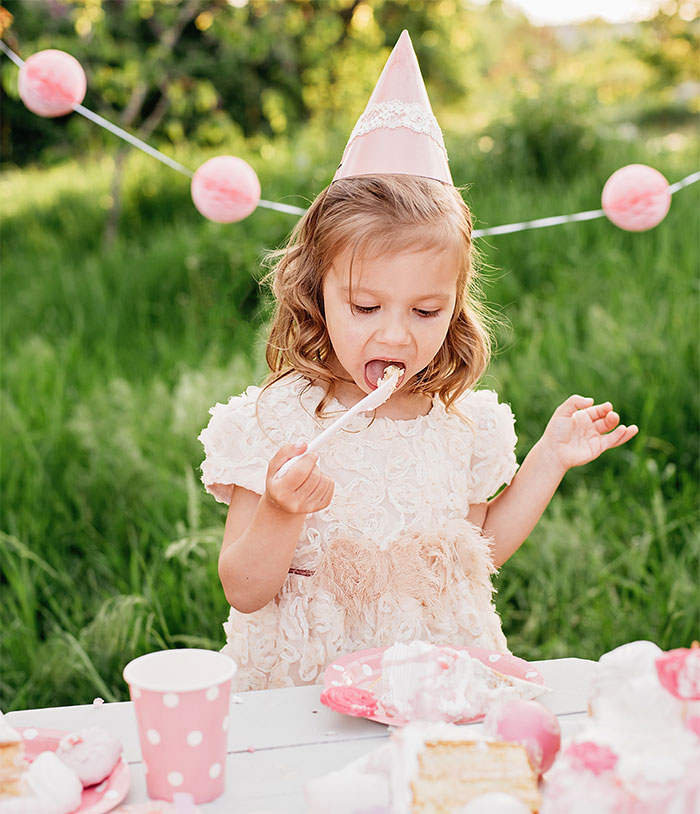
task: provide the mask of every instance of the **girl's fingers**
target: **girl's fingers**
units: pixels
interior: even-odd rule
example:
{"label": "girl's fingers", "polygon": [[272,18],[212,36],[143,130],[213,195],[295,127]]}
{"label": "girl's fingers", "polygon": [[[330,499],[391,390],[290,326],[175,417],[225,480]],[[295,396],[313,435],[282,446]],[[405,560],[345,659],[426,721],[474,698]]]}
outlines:
{"label": "girl's fingers", "polygon": [[296,491],[302,486],[315,466],[318,457],[312,454],[304,455],[297,461],[279,478],[275,477],[280,467],[288,460],[302,453],[297,449],[292,453],[279,462],[279,466],[272,473],[273,479],[282,486],[291,491]]}
{"label": "girl's fingers", "polygon": [[334,482],[328,478],[323,477],[319,484],[314,492],[310,497],[314,499],[317,510],[324,508],[330,503],[334,492]]}
{"label": "girl's fingers", "polygon": [[323,477],[319,467],[317,465],[317,461],[316,456],[308,456],[314,460],[305,478],[295,491],[299,494],[302,493],[310,496],[318,486]]}
{"label": "girl's fingers", "polygon": [[612,413],[612,404],[608,401],[598,404],[594,404],[584,409],[589,418],[594,422],[601,419],[604,419]]}
{"label": "girl's fingers", "polygon": [[276,462],[280,465],[295,456],[303,453],[307,446],[305,442],[300,442],[293,444],[287,444],[282,446],[275,454],[271,460],[271,464]]}
{"label": "girl's fingers", "polygon": [[639,431],[636,425],[625,426],[620,424],[617,428],[601,437],[604,446],[604,450],[619,446],[628,441]]}
{"label": "girl's fingers", "polygon": [[593,426],[595,430],[601,434],[604,434],[614,429],[618,424],[620,420],[620,415],[612,410],[600,418],[593,420]]}
{"label": "girl's fingers", "polygon": [[273,475],[289,460],[294,457],[303,453],[307,446],[303,441],[296,444],[289,444],[281,446],[270,460],[269,469]]}
{"label": "girl's fingers", "polygon": [[617,444],[617,446],[622,445],[620,444],[625,443],[635,436],[638,432],[638,428],[637,425],[630,425],[625,427],[625,432],[623,436]]}
{"label": "girl's fingers", "polygon": [[[311,513],[321,510],[329,504],[334,491],[334,482],[323,474],[318,465],[318,455],[306,452],[307,446],[304,442],[294,445],[286,445],[278,450],[270,461],[266,483],[266,488],[269,498],[276,506],[292,514]],[[297,458],[283,474],[279,475],[280,470],[288,461]]]}
{"label": "girl's fingers", "polygon": [[594,398],[580,396],[575,394],[571,396],[557,408],[556,413],[561,416],[571,416],[580,409],[590,408]]}
{"label": "girl's fingers", "polygon": [[306,512],[314,512],[326,507],[330,501],[334,488],[333,482],[327,477],[322,475],[317,466],[310,474],[306,481],[302,485],[294,494],[293,499],[300,508],[297,510],[302,510]]}
{"label": "girl's fingers", "polygon": [[306,491],[310,479],[314,483],[317,476],[315,473],[320,473],[317,467],[317,456],[310,454],[300,459],[284,477],[285,485],[293,492]]}

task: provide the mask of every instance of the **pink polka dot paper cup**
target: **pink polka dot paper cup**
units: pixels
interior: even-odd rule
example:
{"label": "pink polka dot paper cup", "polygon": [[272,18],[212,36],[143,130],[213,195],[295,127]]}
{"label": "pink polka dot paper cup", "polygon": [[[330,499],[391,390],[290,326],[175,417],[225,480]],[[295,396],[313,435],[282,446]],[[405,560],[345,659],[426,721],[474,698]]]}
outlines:
{"label": "pink polka dot paper cup", "polygon": [[150,653],[137,658],[125,666],[123,676],[129,687],[136,715],[142,754],[146,768],[147,790],[151,798],[172,801],[174,793],[185,792],[192,794],[196,803],[205,803],[218,797],[224,792],[230,691],[231,681],[237,669],[235,662],[219,652],[200,649],[177,649]]}

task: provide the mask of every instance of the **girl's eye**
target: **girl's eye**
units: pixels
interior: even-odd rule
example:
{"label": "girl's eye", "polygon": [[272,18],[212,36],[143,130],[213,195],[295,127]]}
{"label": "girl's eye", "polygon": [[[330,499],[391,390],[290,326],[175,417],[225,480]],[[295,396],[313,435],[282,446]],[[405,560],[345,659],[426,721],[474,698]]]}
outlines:
{"label": "girl's eye", "polygon": [[363,314],[368,314],[373,312],[377,310],[379,306],[361,306],[356,304],[352,306],[352,311]]}
{"label": "girl's eye", "polygon": [[440,313],[440,309],[430,311],[430,310],[419,309],[415,309],[415,312],[422,318],[432,318],[437,317]]}

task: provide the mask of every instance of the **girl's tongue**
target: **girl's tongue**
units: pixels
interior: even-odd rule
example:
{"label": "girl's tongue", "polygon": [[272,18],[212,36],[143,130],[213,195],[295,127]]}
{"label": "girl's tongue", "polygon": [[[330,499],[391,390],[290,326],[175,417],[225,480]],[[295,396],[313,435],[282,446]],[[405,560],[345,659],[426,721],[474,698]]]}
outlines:
{"label": "girl's tongue", "polygon": [[377,382],[384,374],[385,369],[392,364],[405,369],[403,365],[399,363],[393,363],[387,360],[373,359],[366,364],[365,369],[365,375],[367,382],[372,388],[376,388]]}

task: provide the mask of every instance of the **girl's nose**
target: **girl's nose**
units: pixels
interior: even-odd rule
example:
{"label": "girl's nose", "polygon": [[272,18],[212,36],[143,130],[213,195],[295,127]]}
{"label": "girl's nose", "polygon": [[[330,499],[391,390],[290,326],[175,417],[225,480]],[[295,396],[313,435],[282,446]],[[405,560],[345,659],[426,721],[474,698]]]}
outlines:
{"label": "girl's nose", "polygon": [[379,329],[377,338],[386,345],[399,347],[409,344],[411,340],[411,336],[410,331],[405,319],[399,315],[386,314]]}

